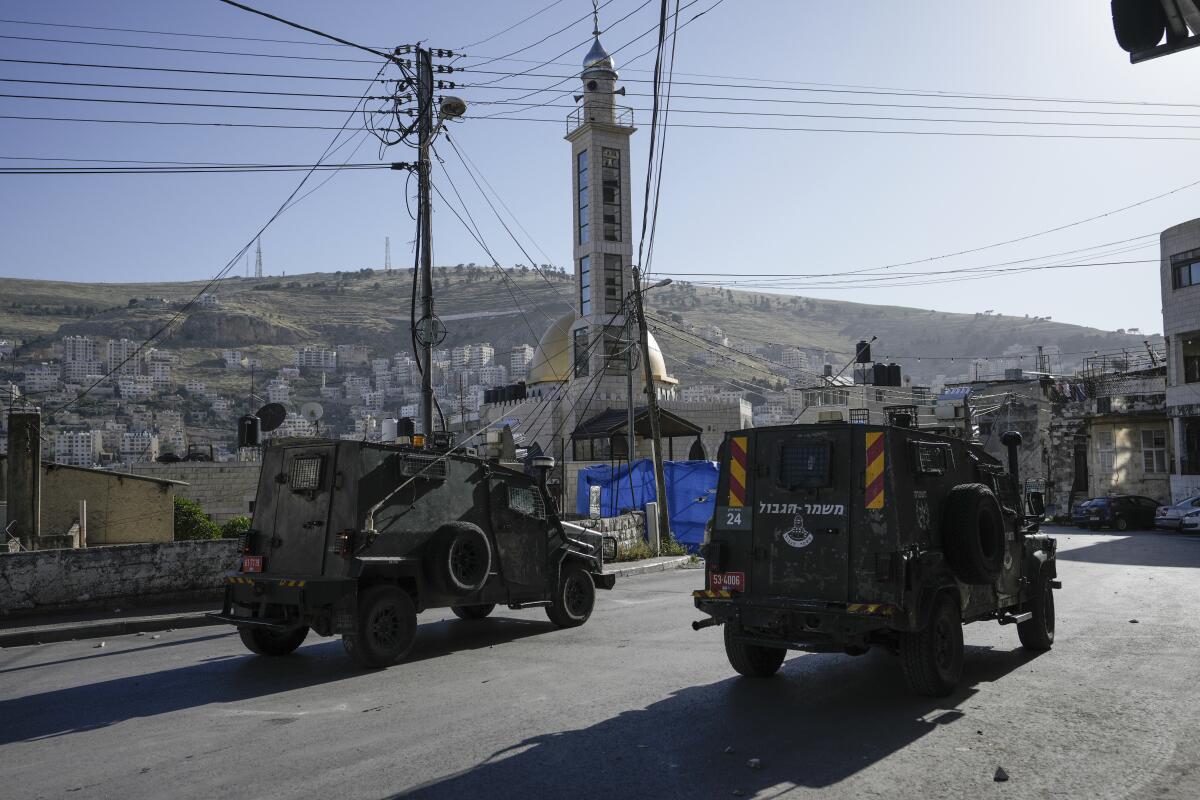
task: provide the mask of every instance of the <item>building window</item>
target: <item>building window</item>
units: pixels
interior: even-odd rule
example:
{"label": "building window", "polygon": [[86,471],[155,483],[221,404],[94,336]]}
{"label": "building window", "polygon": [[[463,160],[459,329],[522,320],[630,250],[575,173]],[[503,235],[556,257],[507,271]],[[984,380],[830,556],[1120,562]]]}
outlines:
{"label": "building window", "polygon": [[1190,338],[1184,340],[1182,344],[1183,378],[1183,383],[1200,383],[1200,333],[1193,333]]}
{"label": "building window", "polygon": [[621,256],[614,254],[604,254],[604,314],[616,314],[620,312],[623,301],[623,269]]}
{"label": "building window", "polygon": [[612,371],[623,372],[627,369],[627,359],[632,343],[623,338],[624,328],[616,327],[606,327],[604,333],[604,348],[607,367]]}
{"label": "building window", "polygon": [[602,147],[602,191],[603,235],[605,241],[617,242],[621,241],[621,222],[622,218],[621,199],[621,154],[618,148]]}
{"label": "building window", "polygon": [[1167,460],[1166,432],[1162,429],[1141,430],[1143,467],[1145,473],[1164,473],[1168,472]]}
{"label": "building window", "polygon": [[1096,435],[1098,462],[1098,471],[1110,476],[1114,468],[1114,450],[1113,435],[1112,431],[1098,431]]}
{"label": "building window", "polygon": [[1174,288],[1179,289],[1187,287],[1200,285],[1200,258],[1193,252],[1171,257]]}
{"label": "building window", "polygon": [[589,231],[589,184],[587,150],[579,152],[577,159],[578,212],[578,230],[579,244],[586,244],[590,242]]}
{"label": "building window", "polygon": [[580,281],[580,316],[588,316],[591,312],[590,268],[590,256],[584,256],[579,259]]}
{"label": "building window", "polygon": [[574,373],[576,377],[580,377],[589,375],[589,333],[587,328],[579,328],[574,333]]}

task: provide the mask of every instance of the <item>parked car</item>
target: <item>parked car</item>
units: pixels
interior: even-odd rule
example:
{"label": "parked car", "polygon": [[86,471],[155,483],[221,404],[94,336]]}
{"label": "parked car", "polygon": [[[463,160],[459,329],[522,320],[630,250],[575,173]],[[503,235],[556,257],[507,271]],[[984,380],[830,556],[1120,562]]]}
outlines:
{"label": "parked car", "polygon": [[1082,527],[1087,527],[1088,523],[1088,509],[1091,503],[1095,501],[1095,498],[1089,498],[1077,504],[1072,508],[1069,521],[1073,524]]}
{"label": "parked car", "polygon": [[1155,519],[1155,527],[1174,530],[1179,530],[1184,517],[1194,511],[1200,510],[1200,495],[1187,498],[1173,505],[1160,506],[1157,511]]}
{"label": "parked car", "polygon": [[1200,508],[1187,513],[1182,517],[1180,525],[1180,530],[1184,532],[1200,532]]}
{"label": "parked car", "polygon": [[1120,531],[1154,527],[1158,505],[1157,501],[1147,497],[1131,495],[1117,495],[1093,500],[1087,506],[1087,526],[1093,528],[1108,526]]}

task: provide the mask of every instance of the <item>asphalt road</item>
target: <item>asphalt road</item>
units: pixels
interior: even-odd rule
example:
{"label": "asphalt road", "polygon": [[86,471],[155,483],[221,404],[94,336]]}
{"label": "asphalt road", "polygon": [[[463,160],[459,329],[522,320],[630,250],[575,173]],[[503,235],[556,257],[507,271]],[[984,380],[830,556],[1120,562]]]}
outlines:
{"label": "asphalt road", "polygon": [[[690,592],[703,578],[695,569],[627,579],[601,598],[592,620],[582,628],[558,632],[539,610],[508,612],[478,623],[425,614],[413,659],[383,672],[354,669],[336,640],[313,639],[290,657],[266,660],[245,654],[237,638],[220,627],[116,638],[0,650],[0,795],[6,798],[283,797],[384,798],[735,797],[1198,798],[1200,782],[1200,538],[1150,533],[1098,534],[1061,530],[1057,642],[1054,651],[1035,658],[1019,649],[1015,629],[986,622],[968,626],[965,684],[953,698],[932,700],[907,696],[896,660],[882,652],[860,657],[792,654],[777,678],[756,682],[734,676],[725,659],[718,628],[692,632]],[[992,780],[998,766],[1011,776],[1004,784]]]}

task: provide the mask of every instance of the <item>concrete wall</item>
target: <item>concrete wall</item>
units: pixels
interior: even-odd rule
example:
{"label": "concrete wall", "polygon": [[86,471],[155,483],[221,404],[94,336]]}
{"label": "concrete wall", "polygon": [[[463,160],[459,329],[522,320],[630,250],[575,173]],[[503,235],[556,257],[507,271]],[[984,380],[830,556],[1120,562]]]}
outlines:
{"label": "concrete wall", "polygon": [[224,573],[236,567],[237,543],[233,540],[212,540],[128,545],[68,550],[49,550],[15,553],[0,553],[0,615],[26,613],[41,610],[58,610],[107,604],[142,605],[194,597],[199,593],[215,595],[222,584]]}
{"label": "concrete wall", "polygon": [[[87,542],[88,546],[145,542],[171,542],[174,534],[174,497],[177,486],[169,481],[148,479],[130,474],[43,463],[41,487],[41,530],[44,537],[55,537],[67,533],[79,520],[80,500],[87,501]],[[0,483],[6,483],[3,479],[7,459],[0,456]],[[42,547],[52,546],[48,540],[38,543]]]}
{"label": "concrete wall", "polygon": [[197,501],[210,518],[220,524],[238,515],[251,516],[256,494],[261,464],[257,462],[218,463],[214,462],[181,462],[168,464],[148,463],[132,465],[131,470],[134,474],[185,482],[188,486],[179,488],[178,495]]}

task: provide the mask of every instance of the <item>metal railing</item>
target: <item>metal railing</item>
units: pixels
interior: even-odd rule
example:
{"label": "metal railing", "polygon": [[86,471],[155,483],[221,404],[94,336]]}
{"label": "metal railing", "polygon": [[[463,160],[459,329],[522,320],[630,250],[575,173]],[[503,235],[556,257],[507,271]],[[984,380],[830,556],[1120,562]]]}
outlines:
{"label": "metal railing", "polygon": [[634,117],[633,108],[615,105],[610,106],[596,103],[590,105],[586,104],[573,110],[568,114],[566,122],[566,132],[569,134],[585,124],[592,123],[611,125],[621,127],[634,127]]}

